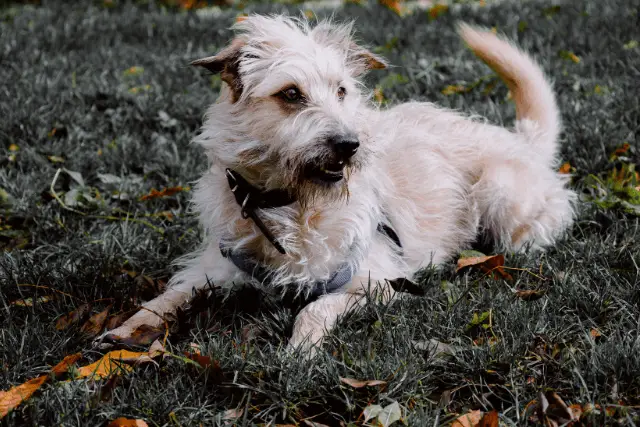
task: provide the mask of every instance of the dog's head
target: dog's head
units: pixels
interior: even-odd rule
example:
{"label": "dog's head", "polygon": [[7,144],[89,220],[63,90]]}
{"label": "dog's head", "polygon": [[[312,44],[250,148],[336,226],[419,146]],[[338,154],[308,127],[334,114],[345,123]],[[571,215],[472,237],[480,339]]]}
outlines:
{"label": "dog's head", "polygon": [[314,188],[325,190],[345,188],[346,177],[354,170],[366,164],[371,152],[360,131],[364,105],[358,78],[371,69],[385,68],[385,61],[352,41],[352,25],[336,25],[326,20],[312,27],[306,20],[275,16],[250,16],[236,23],[237,36],[230,44],[215,56],[194,61],[193,65],[203,66],[214,73],[219,73],[227,87],[222,100],[211,113],[225,116],[216,119],[216,126],[225,128],[224,147],[211,147],[224,162],[237,163],[240,168],[253,167],[267,187],[288,186],[310,192]]}

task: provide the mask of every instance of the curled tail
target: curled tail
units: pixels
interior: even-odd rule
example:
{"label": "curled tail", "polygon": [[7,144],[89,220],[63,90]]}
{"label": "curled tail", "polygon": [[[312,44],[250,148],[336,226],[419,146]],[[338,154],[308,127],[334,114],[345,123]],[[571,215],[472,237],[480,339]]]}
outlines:
{"label": "curled tail", "polygon": [[509,42],[497,36],[493,32],[477,28],[461,23],[458,27],[459,34],[473,52],[500,76],[511,92],[516,107],[517,123],[517,129],[531,139],[540,153],[550,160],[555,156],[557,141],[561,128],[560,116],[556,102],[555,95],[541,68],[532,58]]}

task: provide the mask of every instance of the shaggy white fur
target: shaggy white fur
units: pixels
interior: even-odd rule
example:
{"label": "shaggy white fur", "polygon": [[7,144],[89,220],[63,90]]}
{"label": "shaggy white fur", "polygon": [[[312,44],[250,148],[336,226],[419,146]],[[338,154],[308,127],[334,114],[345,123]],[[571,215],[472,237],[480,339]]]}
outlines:
{"label": "shaggy white fur", "polygon": [[[351,25],[337,25],[325,20],[312,27],[307,21],[281,16],[251,16],[236,24],[237,36],[220,54],[194,62],[221,75],[226,84],[217,103],[208,109],[202,131],[194,140],[203,146],[211,165],[197,185],[193,200],[205,233],[202,248],[181,261],[183,269],[173,277],[166,292],[146,304],[145,308],[109,334],[126,338],[141,324],[156,325],[162,322],[160,317],[187,301],[193,288],[201,288],[209,281],[221,287],[252,279],[220,254],[220,242],[236,251],[245,251],[274,270],[269,286],[279,287],[296,286],[299,292],[307,292],[311,283],[326,279],[347,259],[358,273],[340,292],[322,296],[299,313],[290,345],[315,344],[351,305],[362,301],[363,286],[383,284],[385,280],[412,276],[422,267],[443,262],[473,241],[480,231],[486,232],[504,249],[540,248],[552,243],[572,223],[574,193],[566,187],[566,177],[557,173],[555,162],[560,121],[552,88],[535,62],[508,42],[487,31],[461,25],[458,31],[472,50],[501,76],[512,92],[518,116],[515,129],[509,130],[426,103],[410,102],[382,111],[374,107],[358,78],[370,68],[384,68],[386,62],[354,42]],[[298,200],[289,206],[260,210],[258,214],[287,251],[281,255],[249,219],[244,219],[225,178],[225,167],[237,171],[251,183],[266,190],[287,188]],[[308,173],[335,164],[335,153],[329,141],[335,135],[357,135],[360,145],[354,156],[344,163],[344,178],[333,183]],[[381,221],[390,221],[404,246],[401,254],[389,238],[375,230]],[[292,87],[298,99],[286,98]]]}

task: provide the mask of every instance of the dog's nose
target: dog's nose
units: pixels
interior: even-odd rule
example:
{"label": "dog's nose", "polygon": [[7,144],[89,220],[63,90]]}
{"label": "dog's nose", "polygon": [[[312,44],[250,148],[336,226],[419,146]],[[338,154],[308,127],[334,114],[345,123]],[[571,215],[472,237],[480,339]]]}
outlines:
{"label": "dog's nose", "polygon": [[337,136],[330,138],[329,142],[340,159],[345,160],[349,159],[356,153],[358,149],[360,144],[357,138],[354,136],[347,135],[347,136],[341,135],[343,136]]}

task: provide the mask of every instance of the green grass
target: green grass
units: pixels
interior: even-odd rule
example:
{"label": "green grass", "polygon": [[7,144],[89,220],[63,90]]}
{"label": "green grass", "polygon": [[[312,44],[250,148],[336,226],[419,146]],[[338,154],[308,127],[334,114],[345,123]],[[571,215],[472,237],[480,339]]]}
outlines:
{"label": "green grass", "polygon": [[[238,425],[299,423],[308,418],[327,425],[362,425],[364,407],[399,402],[405,424],[412,426],[443,424],[472,409],[496,409],[505,424],[532,422],[521,413],[540,391],[554,390],[568,403],[602,405],[584,419],[594,425],[639,423],[640,387],[640,220],[623,202],[638,203],[628,165],[638,165],[640,50],[639,0],[573,1],[554,6],[550,1],[506,2],[487,7],[456,6],[432,21],[424,11],[403,18],[380,6],[349,5],[335,12],[338,18],[356,18],[360,36],[398,67],[371,75],[370,87],[380,86],[389,105],[410,99],[425,100],[487,116],[492,122],[510,125],[515,117],[505,88],[488,76],[490,71],[465,50],[452,29],[458,18],[500,29],[538,57],[555,84],[564,121],[562,158],[576,170],[572,185],[586,196],[571,235],[544,254],[505,256],[514,282],[491,279],[476,271],[455,274],[454,261],[422,276],[423,296],[408,296],[389,305],[374,303],[344,317],[313,362],[283,352],[297,308],[247,287],[224,300],[214,292],[177,315],[167,348],[178,355],[196,342],[221,368],[203,371],[175,358],[139,366],[116,384],[104,381],[51,382],[1,421],[0,425],[102,425],[119,416],[144,419],[151,425],[209,425],[221,422],[224,410],[243,409]],[[198,245],[197,220],[188,210],[189,191],[141,202],[140,197],[155,189],[190,185],[207,165],[202,151],[188,142],[198,128],[206,106],[215,100],[220,81],[187,66],[192,59],[212,54],[228,41],[236,9],[208,17],[147,4],[104,7],[99,3],[44,2],[39,6],[15,6],[0,10],[0,245],[4,252],[0,257],[0,391],[42,374],[68,354],[82,352],[84,365],[102,356],[76,326],[58,332],[55,320],[87,302],[95,314],[113,303],[112,314],[128,310],[156,293],[155,285],[172,275],[171,261]],[[355,389],[340,382],[340,377],[387,380],[387,386]],[[68,173],[61,171],[53,189],[75,211],[64,209],[49,190],[59,167],[81,174],[83,187]],[[455,346],[454,355],[435,355],[424,348],[429,339]],[[514,296],[514,289],[545,289],[547,294],[536,301],[524,301]],[[11,306],[12,300],[56,295],[55,299],[28,307]],[[289,10],[282,5],[253,5],[252,9],[263,12]],[[626,141],[631,148],[613,160],[610,155]],[[445,87],[463,85],[462,92],[444,96]],[[122,269],[153,278],[152,283],[124,273]],[[611,172],[626,165],[624,181]],[[606,412],[607,403],[625,407]]]}

